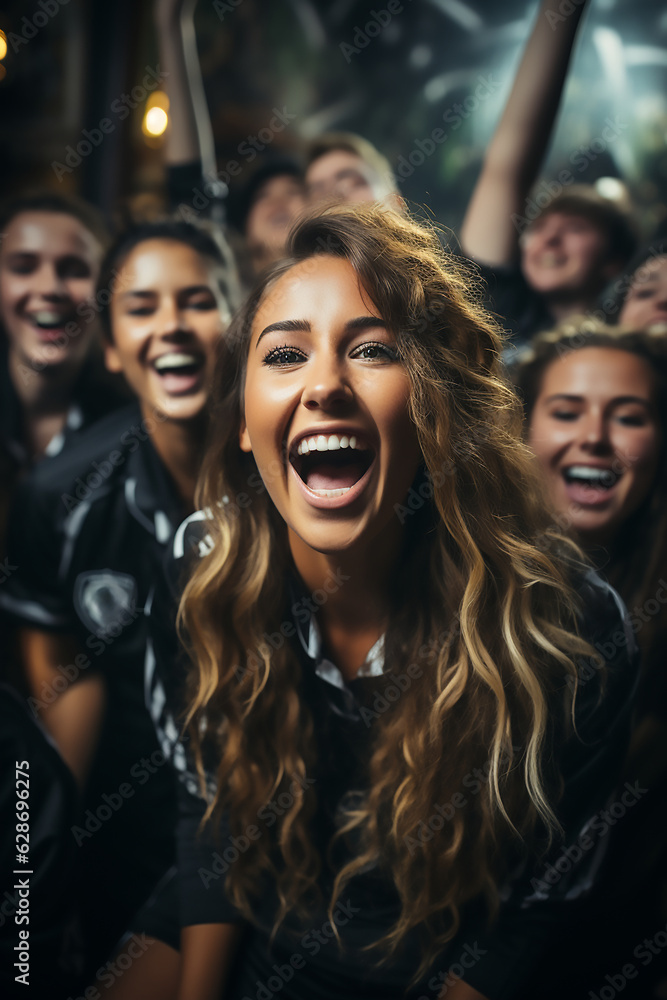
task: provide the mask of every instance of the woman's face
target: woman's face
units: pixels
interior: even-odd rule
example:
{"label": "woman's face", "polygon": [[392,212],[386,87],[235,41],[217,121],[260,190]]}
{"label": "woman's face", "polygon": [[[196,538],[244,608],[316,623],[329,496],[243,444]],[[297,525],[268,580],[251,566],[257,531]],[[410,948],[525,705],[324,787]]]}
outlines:
{"label": "woman's face", "polygon": [[258,246],[276,252],[284,249],[288,234],[297,217],[304,209],[306,202],[303,183],[296,177],[287,174],[270,177],[256,192],[245,224],[246,238],[251,246]]}
{"label": "woman's face", "polygon": [[593,222],[583,217],[554,211],[539,218],[526,232],[522,240],[522,270],[527,281],[534,290],[544,294],[563,292],[584,294],[608,280],[619,268],[606,262],[607,248],[605,235]]}
{"label": "woman's face", "polygon": [[607,543],[648,495],[656,476],[661,446],[661,430],[656,406],[657,382],[649,364],[636,355],[615,348],[591,347],[574,351],[551,363],[544,373],[541,389],[533,410],[529,430],[529,442],[545,474],[552,501],[585,543]]}
{"label": "woman's face", "polygon": [[667,328],[667,256],[660,256],[644,263],[637,270],[633,276],[619,319],[622,325],[641,330],[657,327]]}
{"label": "woman's face", "polygon": [[85,305],[93,296],[102,250],[97,240],[78,219],[68,214],[44,211],[25,211],[11,219],[0,245],[0,319],[8,337],[10,349],[22,364],[38,370],[68,362],[76,362],[86,355],[94,327],[81,317],[90,311]]}
{"label": "woman's face", "polygon": [[248,357],[244,399],[245,415],[240,434],[241,449],[253,453],[259,472],[275,505],[290,529],[316,552],[337,552],[373,539],[397,519],[393,505],[403,502],[422,459],[414,425],[409,415],[410,382],[403,364],[398,360],[394,336],[359,283],[358,276],[347,260],[321,255],[294,266],[267,291],[254,319]]}
{"label": "woman's face", "polygon": [[122,372],[131,388],[139,398],[144,414],[156,412],[172,420],[189,420],[199,416],[207,402],[217,346],[229,320],[228,307],[217,284],[216,266],[187,245],[170,239],[152,239],[139,244],[130,252],[117,273],[110,304],[111,325],[113,342],[105,348],[106,365],[113,372]]}

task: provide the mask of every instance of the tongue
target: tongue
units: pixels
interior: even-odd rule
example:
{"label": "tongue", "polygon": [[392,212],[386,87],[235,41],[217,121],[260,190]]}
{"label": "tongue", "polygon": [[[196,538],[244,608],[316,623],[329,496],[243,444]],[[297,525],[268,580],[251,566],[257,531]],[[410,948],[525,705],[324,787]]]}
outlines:
{"label": "tongue", "polygon": [[610,489],[597,484],[583,481],[570,481],[566,483],[566,491],[571,501],[583,506],[597,505],[605,502],[610,494]]}
{"label": "tongue", "polygon": [[363,476],[365,470],[362,464],[358,462],[352,462],[342,465],[326,462],[321,462],[307,473],[306,483],[310,490],[328,490],[350,488]]}
{"label": "tongue", "polygon": [[166,370],[160,377],[162,385],[167,393],[177,394],[183,392],[187,392],[198,386],[200,381],[199,370]]}

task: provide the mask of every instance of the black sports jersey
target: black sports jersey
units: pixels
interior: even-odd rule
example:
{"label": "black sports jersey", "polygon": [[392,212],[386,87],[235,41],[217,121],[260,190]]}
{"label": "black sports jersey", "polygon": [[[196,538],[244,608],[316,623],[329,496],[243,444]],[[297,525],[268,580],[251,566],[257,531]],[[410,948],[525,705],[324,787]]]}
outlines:
{"label": "black sports jersey", "polygon": [[[510,332],[513,348],[521,349],[539,332],[553,328],[555,321],[549,310],[544,297],[530,287],[526,281],[518,265],[494,268],[477,262],[477,266],[486,286],[485,304],[490,311],[498,316],[500,323]],[[510,358],[515,352],[510,349]]]}
{"label": "black sports jersey", "polygon": [[[23,997],[64,997],[78,958],[68,926],[72,918],[70,880],[77,847],[68,835],[78,809],[75,781],[52,742],[28,710],[22,698],[8,685],[0,684],[0,992],[3,1000]],[[16,947],[28,940],[27,961],[21,962]]]}
{"label": "black sports jersey", "polygon": [[173,788],[171,771],[159,747],[145,703],[143,675],[147,629],[145,607],[154,578],[161,570],[164,550],[183,514],[174,487],[151,443],[147,424],[134,404],[94,425],[59,456],[40,463],[19,487],[9,526],[9,560],[16,568],[0,593],[0,605],[16,622],[31,627],[74,635],[81,650],[70,664],[61,664],[62,677],[34,692],[29,702],[36,715],[66,687],[92,671],[101,671],[106,679],[107,699],[104,725],[79,821],[70,830],[82,860],[82,892],[87,901],[83,911],[92,934],[99,933],[108,947],[172,859]]}
{"label": "black sports jersey", "polygon": [[[604,810],[612,802],[635,795],[636,788],[613,789],[627,742],[636,675],[636,651],[623,606],[614,591],[591,571],[579,584],[583,607],[581,633],[606,657],[605,684],[601,684],[602,672],[583,663],[576,709],[577,737],[554,724],[554,745],[565,789],[556,810],[565,832],[544,858],[517,855],[511,878],[501,887],[501,915],[492,927],[487,926],[483,905],[474,901],[463,909],[461,930],[415,989],[408,988],[420,960],[417,936],[409,936],[404,951],[390,963],[379,967],[363,948],[384,934],[398,916],[399,902],[392,884],[378,869],[368,869],[348,886],[333,913],[345,950],[340,952],[324,907],[315,907],[307,920],[289,915],[270,946],[269,940],[277,899],[268,881],[254,912],[253,925],[244,936],[225,998],[258,997],[276,989],[271,982],[282,982],[282,995],[291,1000],[366,998],[435,997],[458,976],[492,1000],[513,997],[549,941],[593,883],[606,844]],[[150,931],[175,946],[178,932],[168,930],[164,912],[178,906],[180,926],[216,922],[238,922],[241,918],[224,894],[225,874],[245,847],[242,837],[233,838],[225,823],[198,834],[205,807],[184,745],[175,741],[179,729],[169,705],[182,695],[183,668],[173,630],[175,591],[187,561],[209,551],[205,518],[198,513],[176,532],[171,569],[153,600],[147,677],[157,726],[166,752],[171,745],[179,774],[178,891],[171,882],[137,929]],[[373,721],[394,699],[393,691],[383,699],[384,653],[382,639],[373,648],[356,679],[346,682],[323,646],[317,625],[316,606],[297,590],[290,594],[283,635],[292,642],[302,665],[302,695],[312,713],[318,750],[316,771],[305,779],[316,787],[318,804],[312,832],[324,859],[342,804],[363,792],[363,775]],[[272,825],[269,806],[258,814],[258,826],[243,834],[253,839]],[[484,774],[462,781],[461,798],[476,794]],[[326,900],[331,878],[326,862],[320,883]],[[449,803],[440,810],[444,822]],[[434,830],[441,818],[434,813]]]}
{"label": "black sports jersey", "polygon": [[[93,359],[85,363],[77,380],[73,387],[71,401],[63,430],[50,441],[45,453],[49,457],[59,454],[68,441],[111,412],[127,404],[128,396],[119,383],[106,373],[99,372]],[[30,461],[23,439],[22,407],[9,372],[6,350],[0,345],[0,450],[19,467],[25,467]]]}

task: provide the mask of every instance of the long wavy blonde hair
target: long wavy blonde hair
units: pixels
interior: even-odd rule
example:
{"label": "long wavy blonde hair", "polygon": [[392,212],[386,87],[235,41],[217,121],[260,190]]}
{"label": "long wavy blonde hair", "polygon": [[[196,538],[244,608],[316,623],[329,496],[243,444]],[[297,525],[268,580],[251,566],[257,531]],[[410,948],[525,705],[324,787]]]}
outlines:
{"label": "long wavy blonde hair", "polygon": [[[500,362],[501,332],[470,291],[472,278],[444,252],[433,229],[378,207],[331,207],[301,221],[291,234],[287,258],[264,277],[230,325],[218,370],[211,440],[200,481],[199,502],[210,514],[211,551],[196,566],[180,602],[180,625],[193,665],[189,723],[200,769],[214,761],[218,786],[207,815],[229,814],[232,834],[239,837],[277,795],[289,791],[292,804],[240,857],[226,877],[226,893],[240,910],[250,916],[261,878],[270,872],[278,891],[277,927],[288,911],[308,905],[323,866],[309,829],[318,793],[303,780],[317,765],[316,740],[310,710],[299,695],[302,665],[290,643],[272,650],[264,638],[278,629],[288,609],[284,582],[292,566],[285,527],[263,486],[252,457],[239,450],[239,425],[243,410],[244,374],[253,320],[264,294],[295,264],[321,254],[349,259],[368,295],[395,334],[400,355],[411,382],[410,409],[424,457],[417,483],[426,502],[413,516],[403,515],[408,536],[385,643],[388,681],[414,663],[417,680],[371,726],[365,797],[348,815],[339,836],[354,834],[355,849],[336,874],[329,912],[345,886],[370,863],[379,863],[392,879],[401,902],[400,917],[380,943],[390,955],[415,927],[425,935],[424,966],[458,929],[462,904],[482,893],[493,911],[508,845],[534,832],[546,837],[554,827],[554,785],[544,766],[553,705],[566,706],[568,677],[576,678],[574,655],[591,651],[577,633],[568,543],[553,536],[530,454],[521,441],[521,406],[503,376]],[[438,804],[450,800],[471,770],[485,766],[489,781],[440,831],[414,851],[410,841]]]}

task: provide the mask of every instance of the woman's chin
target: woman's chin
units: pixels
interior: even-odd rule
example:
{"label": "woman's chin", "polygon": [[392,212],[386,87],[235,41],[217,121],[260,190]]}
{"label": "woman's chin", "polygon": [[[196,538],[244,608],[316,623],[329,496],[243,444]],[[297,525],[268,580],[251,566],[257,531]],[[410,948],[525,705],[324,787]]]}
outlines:
{"label": "woman's chin", "polygon": [[162,419],[177,422],[184,422],[195,421],[201,418],[205,412],[207,399],[200,394],[190,396],[169,396],[145,401],[150,411],[160,415]]}

